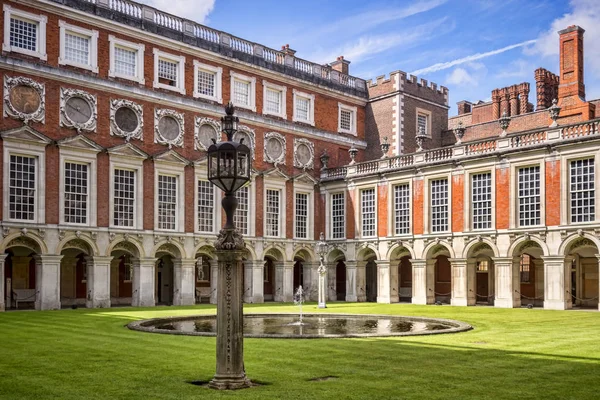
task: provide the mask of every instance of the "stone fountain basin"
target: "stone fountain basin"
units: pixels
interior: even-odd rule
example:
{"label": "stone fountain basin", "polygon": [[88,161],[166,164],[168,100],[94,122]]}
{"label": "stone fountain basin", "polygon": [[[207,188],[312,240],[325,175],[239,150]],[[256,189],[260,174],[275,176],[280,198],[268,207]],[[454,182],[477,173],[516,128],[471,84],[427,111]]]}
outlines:
{"label": "stone fountain basin", "polygon": [[[244,315],[244,338],[353,338],[428,335],[460,332],[470,330],[472,326],[463,322],[454,320],[421,317],[361,314],[303,314],[303,325],[298,324],[299,314],[248,314]],[[154,333],[197,336],[216,336],[216,315],[193,315],[193,316],[160,318],[132,322],[126,326],[133,330]]]}

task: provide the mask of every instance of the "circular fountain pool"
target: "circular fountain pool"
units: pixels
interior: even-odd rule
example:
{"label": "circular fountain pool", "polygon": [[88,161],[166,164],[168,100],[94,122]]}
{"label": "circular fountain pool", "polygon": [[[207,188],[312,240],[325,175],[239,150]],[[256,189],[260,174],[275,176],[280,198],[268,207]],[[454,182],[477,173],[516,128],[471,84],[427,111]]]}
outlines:
{"label": "circular fountain pool", "polygon": [[[304,314],[301,325],[298,314],[246,314],[244,318],[244,336],[252,338],[326,338],[349,337],[374,337],[424,335],[459,332],[473,329],[470,325],[459,321],[429,318],[382,315],[314,314]],[[216,336],[216,316],[196,316],[165,318],[137,321],[133,322],[128,325],[130,329],[156,333],[203,336]]]}

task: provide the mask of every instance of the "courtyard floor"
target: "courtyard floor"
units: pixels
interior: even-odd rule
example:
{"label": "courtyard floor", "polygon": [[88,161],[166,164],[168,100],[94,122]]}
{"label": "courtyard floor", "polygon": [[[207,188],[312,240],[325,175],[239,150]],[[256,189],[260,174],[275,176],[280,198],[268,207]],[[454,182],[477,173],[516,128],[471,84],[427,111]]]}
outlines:
{"label": "courtyard floor", "polygon": [[[215,306],[138,308],[84,309],[42,312],[26,311],[0,313],[0,399],[186,399],[191,398],[288,399],[591,399],[600,397],[600,313],[596,311],[551,311],[536,309],[499,309],[485,307],[419,306],[406,304],[329,303],[325,312],[409,315],[457,319],[471,324],[475,330],[456,334],[408,337],[355,339],[245,339],[245,363],[248,376],[260,386],[235,392],[218,392],[189,383],[210,380],[215,369],[215,338],[152,334],[128,330],[125,325],[132,320],[178,315],[215,313]],[[245,312],[297,312],[297,306],[272,304],[245,305]],[[304,312],[317,312],[316,304],[304,305]],[[322,377],[336,377],[328,380],[314,380]]]}

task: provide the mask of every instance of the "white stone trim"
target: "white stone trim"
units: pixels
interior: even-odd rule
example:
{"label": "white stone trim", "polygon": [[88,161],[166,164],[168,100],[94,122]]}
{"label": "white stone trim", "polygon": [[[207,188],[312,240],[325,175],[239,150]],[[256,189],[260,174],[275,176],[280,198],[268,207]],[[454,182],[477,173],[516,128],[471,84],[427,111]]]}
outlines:
{"label": "white stone trim", "polygon": [[[286,238],[286,209],[287,211],[286,203],[286,181],[282,179],[274,179],[268,180],[265,175],[263,193],[263,229],[264,237],[269,237]],[[278,236],[271,236],[267,235],[267,220],[266,216],[267,212],[267,196],[266,198],[267,189],[280,191],[279,220],[280,231]]]}
{"label": "white stone trim", "polygon": [[[314,160],[315,156],[314,143],[308,139],[300,138],[294,138],[294,166],[301,169],[305,170],[314,168]],[[307,163],[303,164],[298,160],[297,155],[297,151],[298,147],[303,144],[306,145],[309,149],[311,159]]]}
{"label": "white stone trim", "polygon": [[[131,80],[140,84],[145,84],[144,71],[144,58],[145,44],[134,43],[118,38],[113,35],[109,35],[109,53],[110,61],[108,73],[108,77],[114,77]],[[115,55],[115,47],[119,47],[136,52],[136,75],[132,76],[124,75],[116,72],[115,64],[116,60]]]}
{"label": "white stone trim", "polygon": [[[6,221],[17,222],[21,224],[26,223],[32,223],[45,224],[45,191],[46,175],[45,170],[46,166],[45,159],[45,143],[38,144],[29,142],[25,143],[5,138],[3,138],[3,180],[6,190],[3,190],[3,219]],[[9,196],[10,164],[10,154],[36,157],[36,177],[35,189],[37,194],[35,199],[36,203],[34,219],[30,221],[10,218]]]}
{"label": "white stone trim", "polygon": [[[485,166],[469,169],[465,169],[463,181],[464,190],[463,195],[464,195],[463,202],[464,206],[463,221],[464,221],[463,228],[464,232],[472,231],[473,232],[484,232],[494,230],[496,229],[496,168],[492,165],[490,166]],[[491,226],[488,230],[482,229],[473,230],[472,217],[472,211],[473,207],[472,202],[472,176],[478,174],[483,174],[485,173],[490,173],[491,177]]]}
{"label": "white stone trim", "polygon": [[[169,109],[161,109],[155,108],[154,119],[154,143],[166,145],[170,148],[173,146],[183,147],[184,142],[185,122],[183,114],[173,110]],[[164,117],[169,117],[174,118],[177,122],[179,126],[179,133],[177,137],[173,139],[169,139],[164,137],[160,131],[159,126],[159,120]]]}
{"label": "white stone trim", "polygon": [[[358,186],[354,189],[357,196],[356,207],[355,206],[356,214],[357,218],[355,218],[356,222],[355,226],[356,234],[355,238],[374,238],[378,236],[378,200],[379,196],[378,189],[378,185],[368,185],[366,186]],[[374,223],[374,235],[369,235],[367,236],[363,235],[362,220],[362,192],[366,190],[370,190],[374,190],[374,208],[375,212]]]}
{"label": "white stone trim", "polygon": [[[193,61],[194,67],[194,80],[193,97],[198,98],[203,98],[209,100],[215,101],[221,104],[223,103],[222,92],[222,67],[217,67],[210,65],[202,63],[196,60]],[[207,72],[215,73],[215,96],[209,96],[198,92],[198,74],[199,70],[203,70]]]}
{"label": "white stone trim", "polygon": [[[293,233],[293,238],[299,240],[313,240],[314,238],[315,209],[314,202],[315,195],[314,192],[314,185],[304,182],[293,181],[293,186]],[[308,194],[307,205],[307,238],[298,238],[296,235],[296,194],[299,193]]]}
{"label": "white stone trim", "polygon": [[207,151],[209,148],[199,141],[199,135],[201,126],[205,125],[209,125],[215,129],[216,133],[216,139],[218,142],[221,132],[221,127],[220,123],[216,120],[211,118],[205,117],[200,117],[196,116],[194,122],[195,120],[194,133],[194,149],[197,150]]}
{"label": "white stone trim", "polygon": [[[8,52],[15,52],[39,58],[42,60],[47,61],[46,43],[46,34],[47,16],[42,14],[34,14],[16,9],[7,4],[3,4],[4,18],[4,32],[3,51]],[[33,51],[16,47],[10,46],[10,19],[14,17],[19,19],[28,20],[27,22],[36,22],[38,27],[36,47],[38,51]]]}
{"label": "white stone trim", "polygon": [[[96,30],[90,30],[74,25],[69,24],[62,20],[59,20],[60,36],[59,58],[58,61],[59,65],[68,65],[89,70],[95,73],[99,72],[98,63],[98,40],[99,32]],[[65,59],[65,37],[66,33],[74,34],[75,35],[85,37],[89,39],[89,55],[88,64],[82,64]]]}
{"label": "white stone trim", "polygon": [[333,204],[332,199],[333,195],[342,194],[344,195],[344,200],[343,204],[344,210],[344,218],[347,219],[347,205],[348,201],[349,191],[342,187],[341,188],[329,191],[330,190],[326,191],[325,218],[326,217],[325,237],[329,240],[345,240],[347,237],[347,225],[345,222],[343,226],[344,230],[343,238],[333,238],[333,225],[332,210]]}
{"label": "white stone trim", "polygon": [[[30,121],[38,122],[44,124],[45,122],[45,112],[46,108],[45,101],[45,84],[33,80],[22,76],[12,77],[5,74],[4,77],[4,98],[3,117],[10,117],[24,121],[26,124]],[[37,110],[31,114],[27,114],[16,110],[11,102],[10,95],[12,89],[20,85],[24,85],[33,88],[38,94],[40,98],[40,104]]]}
{"label": "white stone trim", "polygon": [[[185,171],[183,165],[178,166],[171,163],[155,160],[154,165],[155,169],[154,178],[154,230],[162,232],[183,232],[185,228],[185,210],[184,206],[185,202]],[[177,201],[176,206],[175,229],[160,229],[158,226],[158,179],[159,175],[173,176],[177,178]]]}
{"label": "white stone trim", "polygon": [[[256,112],[256,77],[252,77],[245,75],[232,71],[230,71],[230,100],[234,105],[236,107],[247,109],[251,111]],[[250,85],[250,89],[249,98],[250,104],[240,104],[235,102],[234,90],[234,83],[236,80],[251,84]]]}
{"label": "white stone trim", "polygon": [[[211,184],[213,188],[213,199],[214,203],[213,216],[213,231],[211,232],[199,231],[198,220],[198,180],[208,181],[207,163],[202,164],[196,164],[194,167],[194,232],[201,234],[217,234],[221,228],[221,212],[222,208],[221,203],[222,191],[215,186]],[[250,211],[248,217],[251,218]]]}
{"label": "white stone trim", "polygon": [[[287,119],[287,113],[286,108],[287,100],[287,87],[285,86],[279,85],[263,80],[263,109],[262,111],[263,115],[271,115],[285,119]],[[281,101],[280,108],[280,112],[278,113],[271,112],[266,109],[266,105],[267,91],[268,89],[279,92]]]}
{"label": "white stone trim", "polygon": [[[357,134],[357,107],[351,106],[346,105],[338,102],[338,133],[345,133],[350,134],[356,136]],[[341,116],[342,110],[352,112],[351,119],[351,129],[343,129],[341,126]]]}
{"label": "white stone trim", "polygon": [[[132,139],[137,139],[143,142],[143,109],[141,105],[126,99],[111,99],[110,112],[110,132],[111,136],[124,137],[126,142],[128,142]],[[138,126],[133,132],[127,132],[118,127],[115,119],[117,110],[122,107],[128,107],[135,113],[138,118]]]}
{"label": "white stone trim", "polygon": [[[598,185],[598,178],[600,170],[600,149],[591,152],[587,147],[578,147],[569,151],[561,148],[560,167],[560,186],[561,190],[560,209],[560,225],[583,225],[600,222],[600,191]],[[570,183],[570,162],[578,160],[588,159],[594,158],[594,168],[595,212],[594,221],[590,222],[571,222]]]}
{"label": "white stone trim", "polygon": [[[286,165],[286,137],[276,132],[269,132],[264,134],[264,141],[263,145],[264,149],[264,162],[271,163],[277,165]],[[268,155],[267,146],[268,142],[272,139],[278,141],[282,148],[282,154],[277,158],[273,158],[269,153]]]}
{"label": "white stone trim", "polygon": [[[313,126],[315,125],[314,117],[315,99],[315,95],[303,92],[293,89],[293,119],[292,117],[293,122],[300,122],[309,124]],[[296,104],[298,96],[309,100],[309,120],[303,120],[298,118],[296,110],[297,108]]]}
{"label": "white stone trim", "polygon": [[425,134],[430,138],[432,137],[432,112],[428,110],[417,107],[416,106],[415,113],[415,134],[418,134],[419,129],[418,122],[418,118],[419,114],[425,115],[427,117],[426,120],[426,130]]}
{"label": "white stone trim", "polygon": [[[532,229],[543,227],[545,226],[546,207],[545,200],[545,163],[544,158],[540,158],[533,156],[529,161],[511,162],[510,167],[510,176],[509,207],[510,211],[509,216],[509,229]],[[540,224],[538,225],[520,227],[518,219],[518,172],[517,174],[518,169],[526,167],[533,167],[538,165],[540,168]]]}
{"label": "white stone trim", "polygon": [[[95,150],[91,151],[86,151],[81,148],[66,148],[60,147],[59,166],[59,218],[60,224],[76,226],[88,226],[93,227],[97,226],[97,153]],[[87,223],[70,223],[65,222],[65,209],[64,205],[65,197],[65,162],[70,162],[80,164],[88,165],[88,190],[87,213],[86,217]]]}
{"label": "white stone trim", "polygon": [[[186,94],[185,85],[185,66],[186,56],[178,56],[161,51],[156,48],[153,49],[154,61],[154,72],[153,87],[163,89],[174,91],[184,95]],[[159,59],[175,63],[177,63],[177,86],[172,86],[159,82],[158,73],[158,69]]]}
{"label": "white stone trim", "polygon": [[[423,212],[424,234],[437,234],[435,235],[451,234],[452,230],[452,173],[443,173],[441,174],[433,175],[424,177],[423,182]],[[431,190],[430,192],[431,181],[440,179],[446,179],[448,183],[448,230],[443,232],[432,232],[431,229]]]}
{"label": "white stone trim", "polygon": [[[247,126],[239,125],[238,128],[238,132],[242,132],[248,135],[250,142],[251,143],[243,143],[250,148],[251,152],[252,160],[255,160],[256,149],[255,148],[256,139],[255,135],[255,131]],[[233,135],[234,142],[235,141],[239,142],[240,139],[238,138],[237,133]]]}
{"label": "white stone trim", "polygon": [[388,199],[388,209],[387,228],[388,236],[401,237],[413,235],[413,225],[414,221],[413,214],[413,201],[409,201],[409,234],[396,234],[395,223],[395,186],[404,185],[408,185],[409,195],[412,200],[413,193],[413,186],[411,177],[387,181]]}
{"label": "white stone trim", "polygon": [[[143,217],[144,185],[143,183],[144,179],[143,158],[129,157],[113,154],[109,154],[109,166],[110,172],[109,191],[110,195],[109,202],[109,226],[112,228],[121,229],[138,230],[143,229]],[[114,224],[114,173],[115,169],[121,169],[134,171],[136,181],[135,185],[136,189],[135,193],[134,210],[134,223],[132,227],[118,226]]]}
{"label": "white stone trim", "polygon": [[[83,131],[88,132],[96,132],[97,122],[97,96],[78,89],[67,88],[61,87],[60,92],[60,126],[76,129],[79,132]],[[89,120],[83,123],[79,123],[73,120],[69,117],[66,106],[69,99],[79,97],[88,103],[92,112]]]}

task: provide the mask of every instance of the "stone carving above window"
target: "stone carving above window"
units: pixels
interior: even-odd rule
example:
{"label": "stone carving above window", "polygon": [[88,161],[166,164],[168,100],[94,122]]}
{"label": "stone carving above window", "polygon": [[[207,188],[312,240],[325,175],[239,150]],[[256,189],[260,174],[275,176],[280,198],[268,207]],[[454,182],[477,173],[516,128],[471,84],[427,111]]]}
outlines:
{"label": "stone carving above window", "polygon": [[170,149],[172,146],[183,147],[184,122],[184,118],[183,114],[169,109],[155,109],[155,135],[154,142],[157,143],[167,145]]}
{"label": "stone carving above window", "polygon": [[294,139],[294,167],[305,169],[314,169],[314,146],[313,142],[303,138]]}
{"label": "stone carving above window", "polygon": [[233,136],[234,141],[239,142],[243,139],[243,143],[250,148],[252,156],[252,160],[255,160],[255,134],[254,130],[246,126],[242,126],[240,125],[237,132]]}
{"label": "stone carving above window", "polygon": [[45,85],[34,81],[25,77],[12,77],[5,75],[4,80],[4,116],[21,120],[27,125],[30,121],[42,123],[45,123]]}
{"label": "stone carving above window", "polygon": [[128,142],[132,139],[136,139],[143,140],[143,109],[141,105],[125,99],[113,99],[111,102],[110,123],[111,129],[110,133],[114,136],[123,137]]}
{"label": "stone carving above window", "polygon": [[79,132],[95,132],[97,124],[97,100],[96,96],[81,90],[61,87],[60,94],[60,125],[64,127],[76,129]]}
{"label": "stone carving above window", "polygon": [[202,150],[206,151],[212,143],[212,139],[218,141],[219,135],[221,131],[221,126],[217,121],[210,118],[202,117],[196,117],[195,122],[195,135],[194,146],[195,150]]}
{"label": "stone carving above window", "polygon": [[274,132],[270,132],[265,134],[264,143],[264,161],[270,163],[277,165],[285,165],[286,145],[286,141],[284,136],[278,133]]}

